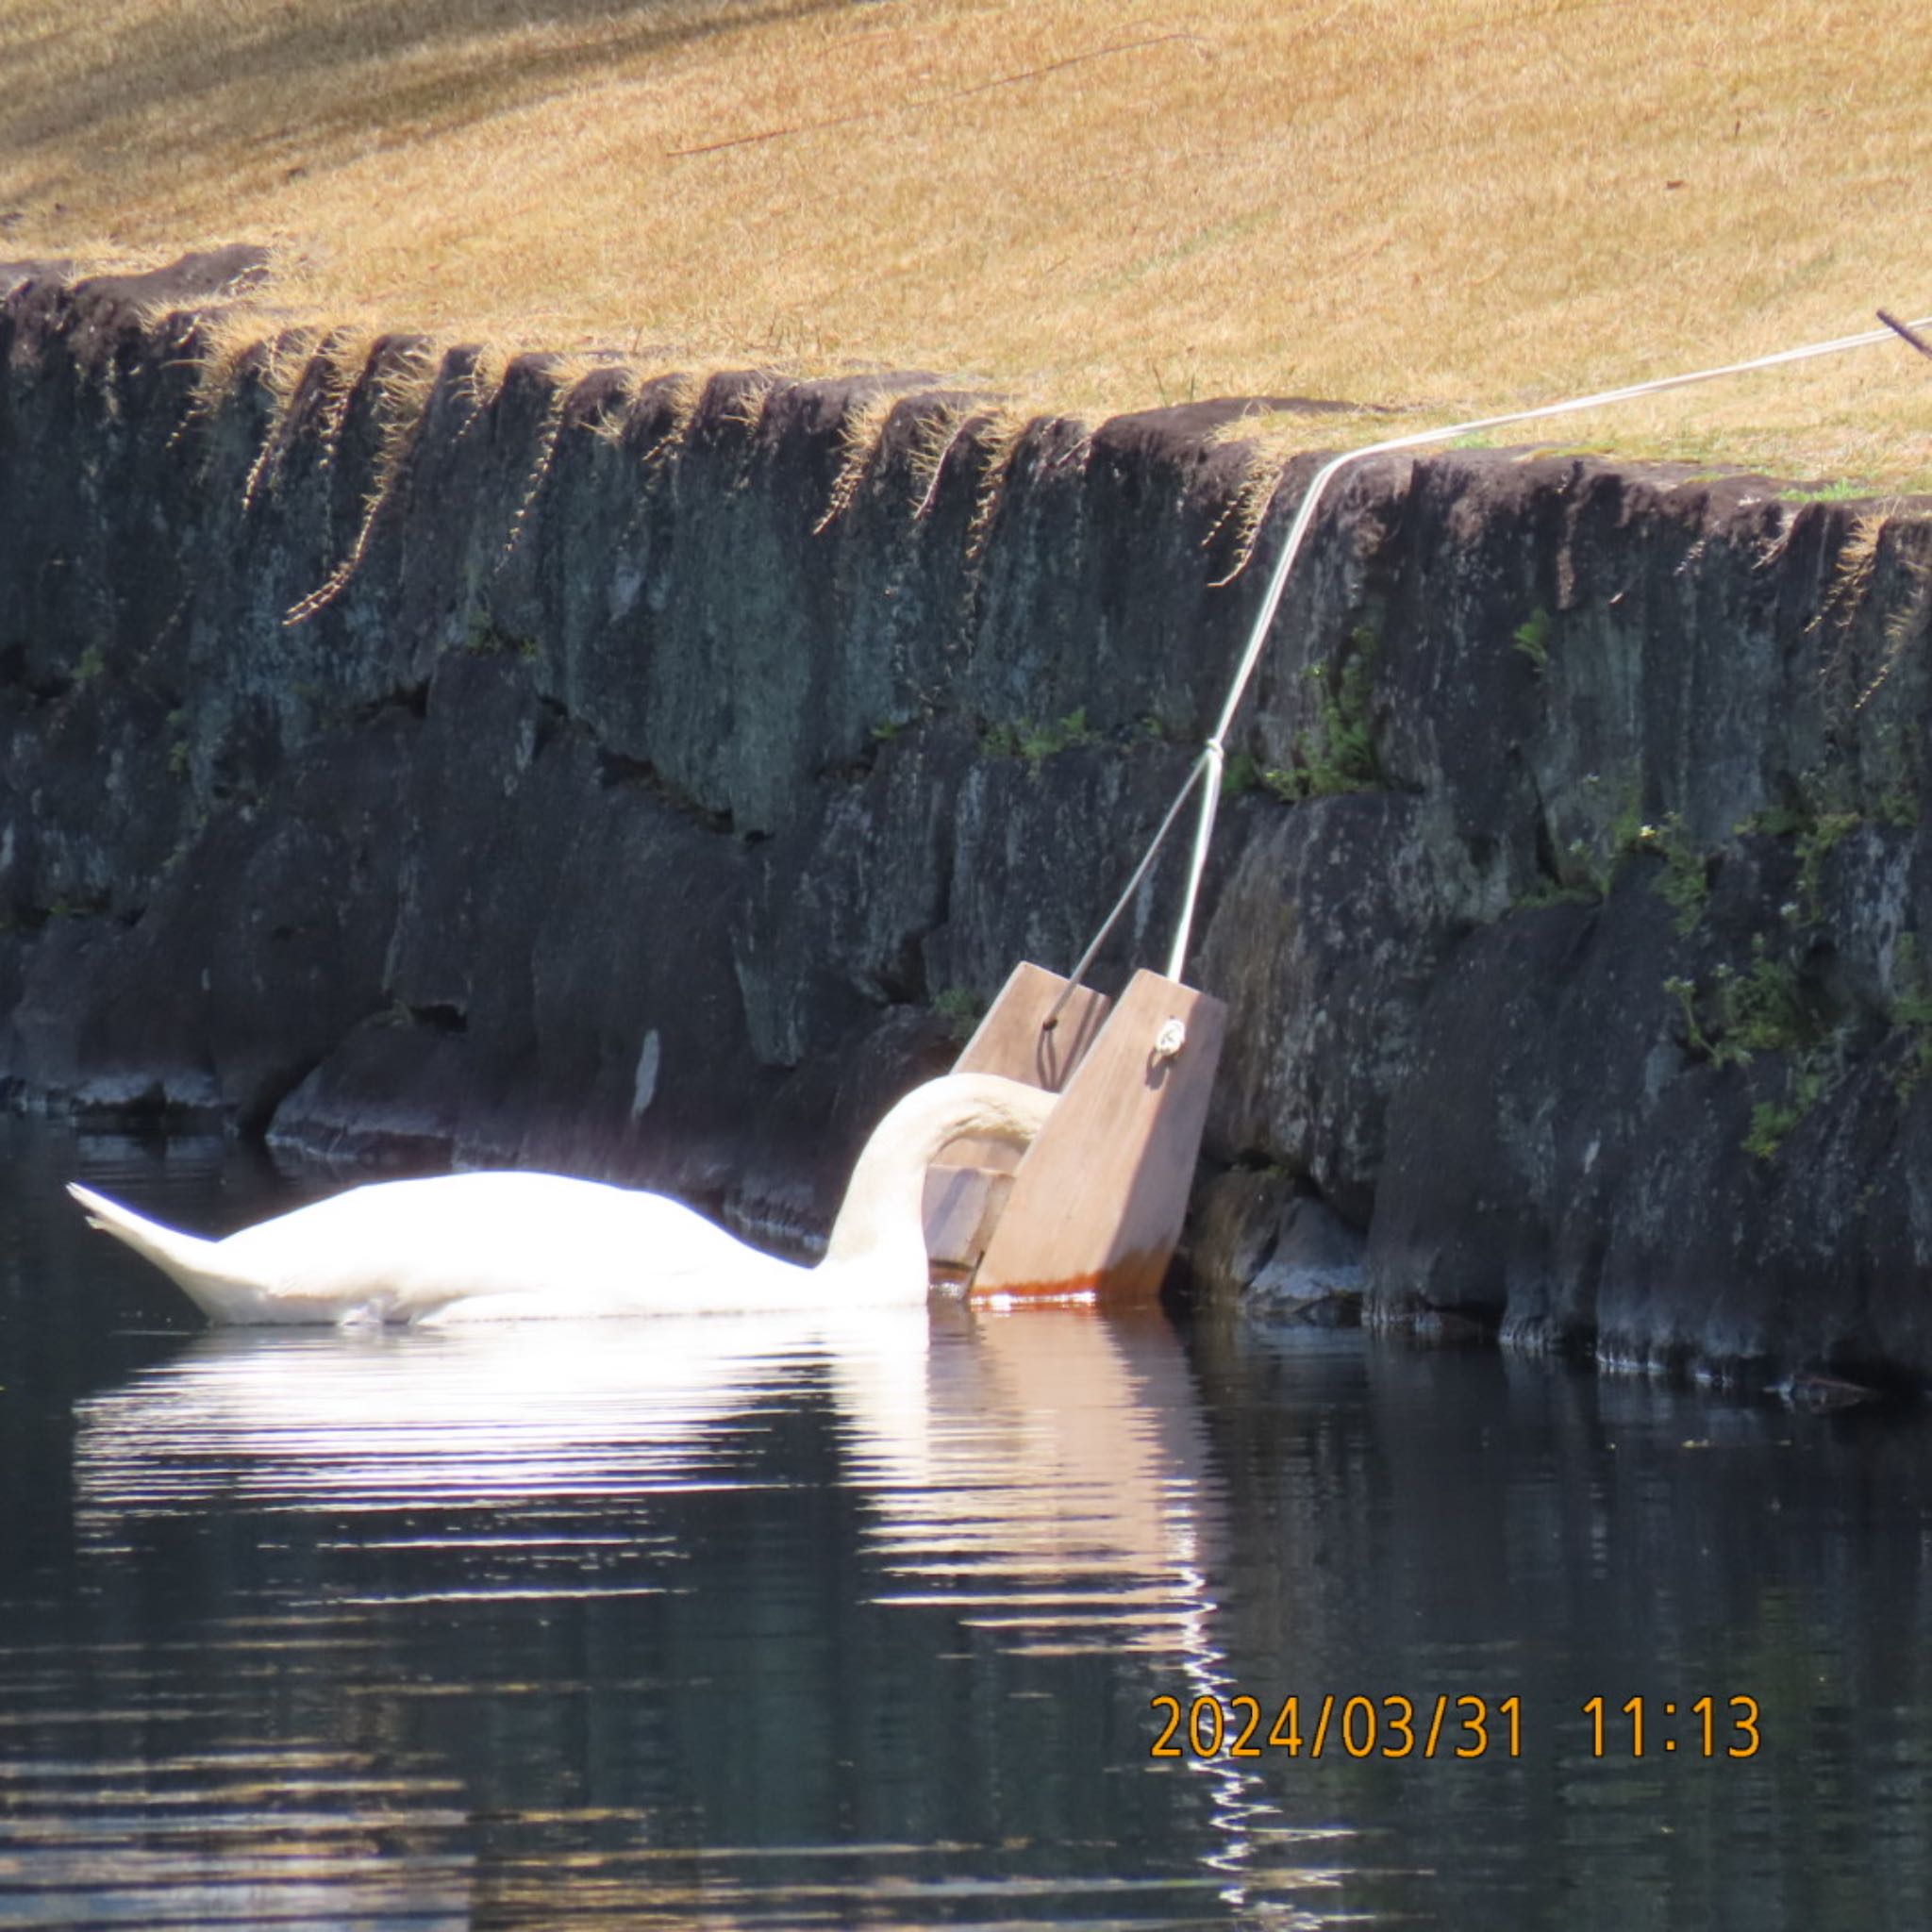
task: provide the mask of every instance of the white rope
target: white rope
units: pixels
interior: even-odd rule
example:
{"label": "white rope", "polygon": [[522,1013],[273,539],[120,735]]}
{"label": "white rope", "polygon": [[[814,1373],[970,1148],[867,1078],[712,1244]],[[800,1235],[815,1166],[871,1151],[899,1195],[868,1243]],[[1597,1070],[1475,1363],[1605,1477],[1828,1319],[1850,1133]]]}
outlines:
{"label": "white rope", "polygon": [[[1293,565],[1330,482],[1347,466],[1378,456],[1450,441],[1462,436],[1594,408],[1606,407],[1686,386],[1848,351],[1908,335],[1907,330],[1932,327],[1932,316],[1921,319],[1902,328],[1889,316],[1885,327],[1706,370],[1659,378],[1554,403],[1390,439],[1330,458],[1316,473],[1303,497],[1276,563],[1214,730],[1128,890],[1139,884],[1188,792],[1209,766],[1212,779],[1204,791],[1181,913],[1167,970],[1169,978],[1181,978],[1219,802],[1225,739],[1264,647]],[[1076,982],[1101,943],[1097,939],[1074,974]]]}
{"label": "white rope", "polygon": [[[1186,778],[1141,858],[1109,913],[1073,970],[1042,1024],[1041,1031],[1051,1031],[1074,991],[1081,985],[1097,954],[1132,900],[1181,811],[1191,790],[1201,778],[1210,760],[1206,751],[1193,761]],[[1218,791],[1220,768],[1216,763],[1212,783]]]}

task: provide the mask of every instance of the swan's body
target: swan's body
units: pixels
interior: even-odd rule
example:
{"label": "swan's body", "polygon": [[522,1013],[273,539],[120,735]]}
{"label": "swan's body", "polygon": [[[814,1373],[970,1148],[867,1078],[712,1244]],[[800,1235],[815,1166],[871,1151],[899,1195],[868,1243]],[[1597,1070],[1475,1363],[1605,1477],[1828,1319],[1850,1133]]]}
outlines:
{"label": "swan's body", "polygon": [[926,1165],[948,1141],[968,1134],[1030,1141],[1052,1107],[1053,1095],[994,1075],[953,1074],[916,1089],[885,1115],[858,1161],[823,1261],[809,1269],[758,1252],[684,1205],[659,1195],[540,1173],[483,1172],[362,1186],[212,1242],[164,1227],[77,1185],[69,1188],[91,1220],[163,1270],[214,1322],[245,1324],[416,1323],[890,1305],[922,1301],[928,1286],[922,1202]]}

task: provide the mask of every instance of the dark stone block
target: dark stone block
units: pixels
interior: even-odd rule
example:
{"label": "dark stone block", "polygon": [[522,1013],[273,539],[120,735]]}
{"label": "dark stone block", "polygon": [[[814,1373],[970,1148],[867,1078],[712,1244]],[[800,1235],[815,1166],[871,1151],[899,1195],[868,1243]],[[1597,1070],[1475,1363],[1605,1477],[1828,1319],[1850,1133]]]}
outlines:
{"label": "dark stone block", "polygon": [[[0,269],[0,1083],[15,1104],[206,1112],[313,1153],[544,1165],[678,1188],[753,1231],[801,1242],[826,1223],[851,1154],[890,1098],[953,1051],[931,1003],[991,995],[1019,958],[1064,969],[1101,923],[1215,716],[1315,456],[1289,463],[1257,525],[1240,399],[1001,433],[991,404],[907,375],[783,385],[748,373],[632,388],[625,372],[345,339],[310,359],[293,337],[211,365],[208,310],[259,269],[244,249],[126,280]],[[1812,1392],[1914,1386],[1932,1374],[1932,960],[1926,636],[1932,516],[1780,501],[1773,485],[1502,450],[1364,462],[1325,499],[1229,743],[1235,770],[1197,923],[1193,977],[1232,1005],[1194,1270],[1214,1293],[1289,1297],[1325,1282],[1378,1321]],[[1183,859],[1178,838],[1093,968],[1099,986],[1165,959]]]}

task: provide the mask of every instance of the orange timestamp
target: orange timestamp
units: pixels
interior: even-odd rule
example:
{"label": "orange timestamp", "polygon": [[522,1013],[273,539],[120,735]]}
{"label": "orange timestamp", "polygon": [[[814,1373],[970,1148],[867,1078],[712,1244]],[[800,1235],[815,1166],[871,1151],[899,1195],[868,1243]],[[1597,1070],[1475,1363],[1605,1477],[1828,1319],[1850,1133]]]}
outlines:
{"label": "orange timestamp", "polygon": [[1269,1713],[1260,1700],[1242,1692],[1224,1699],[1208,1692],[1185,1701],[1168,1693],[1152,1698],[1151,1707],[1167,1715],[1149,1755],[1157,1758],[1259,1758],[1274,1751],[1291,1757],[1477,1758],[1492,1755],[1515,1757],[1521,1755],[1523,1702],[1519,1694],[1494,1700],[1474,1694],[1415,1700],[1402,1694],[1341,1696],[1330,1691],[1318,1697],[1289,1694]]}
{"label": "orange timestamp", "polygon": [[1582,1705],[1583,1714],[1591,1721],[1591,1755],[1596,1757],[1626,1756],[1638,1759],[1673,1755],[1745,1759],[1755,1757],[1762,1746],[1761,1713],[1757,1699],[1744,1693],[1721,1698],[1707,1693],[1684,1701],[1636,1695],[1616,1706],[1602,1695],[1592,1696]]}
{"label": "orange timestamp", "polygon": [[[1208,1691],[1187,1699],[1168,1693],[1152,1697],[1149,1707],[1165,1717],[1149,1753],[1153,1758],[1257,1759],[1275,1752],[1292,1758],[1518,1758],[1523,1751],[1524,1702],[1520,1695],[1492,1698],[1472,1693],[1414,1699],[1403,1694],[1287,1696],[1272,1706],[1245,1693],[1222,1696]],[[1576,1708],[1588,1725],[1581,1739],[1594,1758],[1664,1757],[1750,1759],[1763,1745],[1758,1700],[1744,1693],[1723,1697],[1708,1693],[1682,1700],[1634,1696],[1619,1704],[1596,1694]]]}

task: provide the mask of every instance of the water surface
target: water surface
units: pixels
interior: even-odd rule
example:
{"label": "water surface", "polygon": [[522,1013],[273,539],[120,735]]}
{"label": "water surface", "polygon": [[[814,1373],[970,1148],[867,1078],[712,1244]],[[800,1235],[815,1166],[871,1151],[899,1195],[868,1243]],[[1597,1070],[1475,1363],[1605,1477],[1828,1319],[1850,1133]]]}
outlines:
{"label": "water surface", "polygon": [[[1927,1429],[1915,1419],[1825,1418],[1346,1335],[1260,1333],[1040,1311],[563,1324],[436,1334],[208,1333],[166,1283],[83,1225],[58,1190],[71,1173],[210,1233],[291,1196],[276,1176],[213,1142],[137,1143],[0,1124],[0,1923],[32,1925],[520,1926],[1922,1926],[1928,1900]],[[1155,1759],[1172,1698],[1179,1757]],[[1252,1710],[1251,1757],[1226,1748]]]}

